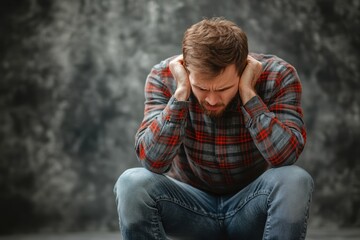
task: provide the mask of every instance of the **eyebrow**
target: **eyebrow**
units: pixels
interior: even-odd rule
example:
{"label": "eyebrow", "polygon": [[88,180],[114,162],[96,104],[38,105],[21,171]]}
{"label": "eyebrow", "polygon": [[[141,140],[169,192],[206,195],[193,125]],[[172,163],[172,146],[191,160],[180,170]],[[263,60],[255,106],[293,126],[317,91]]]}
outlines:
{"label": "eyebrow", "polygon": [[208,90],[208,89],[203,87],[196,84],[192,84],[193,86],[202,90]]}
{"label": "eyebrow", "polygon": [[224,91],[229,89],[233,87],[235,85],[229,85],[231,86],[226,86],[222,88],[217,89],[214,91]]}
{"label": "eyebrow", "polygon": [[[227,90],[233,87],[235,85],[229,85],[231,86],[226,86],[215,90],[216,92],[223,91]],[[209,90],[209,89],[202,87],[196,84],[192,84],[193,86],[202,90],[210,91]]]}

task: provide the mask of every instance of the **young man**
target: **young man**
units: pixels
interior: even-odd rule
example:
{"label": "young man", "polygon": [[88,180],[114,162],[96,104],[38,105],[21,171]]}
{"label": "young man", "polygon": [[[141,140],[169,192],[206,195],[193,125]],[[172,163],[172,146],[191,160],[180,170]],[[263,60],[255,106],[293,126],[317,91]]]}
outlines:
{"label": "young man", "polygon": [[302,169],[294,165],[304,147],[306,136],[301,105],[301,84],[295,69],[285,61],[275,56],[248,53],[247,37],[243,31],[232,22],[219,18],[214,18],[194,24],[186,31],[183,41],[183,54],[163,61],[153,68],[146,81],[144,118],[136,135],[136,149],[137,155],[144,168],[129,169],[121,175],[115,187],[122,239],[190,239],[203,240],[240,239],[281,239],[288,240],[305,238],[313,183],[312,178]]}

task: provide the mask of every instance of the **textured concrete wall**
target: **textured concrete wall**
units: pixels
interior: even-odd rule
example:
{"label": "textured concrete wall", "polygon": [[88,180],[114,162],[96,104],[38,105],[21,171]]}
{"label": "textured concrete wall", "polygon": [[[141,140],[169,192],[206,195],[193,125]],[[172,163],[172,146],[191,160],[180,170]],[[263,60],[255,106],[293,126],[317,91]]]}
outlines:
{"label": "textured concrete wall", "polygon": [[55,231],[109,229],[117,229],[117,219],[112,191],[113,184],[119,174],[127,168],[138,165],[133,149],[134,134],[142,117],[144,80],[151,67],[164,58],[180,52],[183,33],[189,26],[205,17],[223,16],[238,23],[248,34],[251,51],[276,54],[292,63],[297,69],[303,83],[303,104],[308,132],[307,146],[298,164],[306,168],[315,177],[316,185],[310,225],[359,225],[360,173],[360,121],[359,32],[360,1],[324,0],[284,0],[264,1],[244,0],[240,1],[194,0],[175,1],[155,0],[52,0],[3,0],[0,11],[0,233],[36,231]]}

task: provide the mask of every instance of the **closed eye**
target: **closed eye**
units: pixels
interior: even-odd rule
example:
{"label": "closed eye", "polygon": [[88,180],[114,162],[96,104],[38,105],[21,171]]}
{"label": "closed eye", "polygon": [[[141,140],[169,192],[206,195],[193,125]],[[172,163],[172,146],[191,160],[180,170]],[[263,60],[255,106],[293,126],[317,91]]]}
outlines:
{"label": "closed eye", "polygon": [[210,91],[208,89],[202,88],[198,86],[194,85],[194,87],[201,91]]}
{"label": "closed eye", "polygon": [[[232,88],[233,88],[233,86],[229,86],[227,87],[215,90],[215,92],[223,92],[228,90]],[[207,89],[206,89],[199,86],[193,85],[195,88],[201,91],[202,91],[206,92],[211,90]]]}
{"label": "closed eye", "polygon": [[223,92],[232,88],[234,86],[230,86],[228,87],[227,87],[220,89],[214,91],[218,92]]}

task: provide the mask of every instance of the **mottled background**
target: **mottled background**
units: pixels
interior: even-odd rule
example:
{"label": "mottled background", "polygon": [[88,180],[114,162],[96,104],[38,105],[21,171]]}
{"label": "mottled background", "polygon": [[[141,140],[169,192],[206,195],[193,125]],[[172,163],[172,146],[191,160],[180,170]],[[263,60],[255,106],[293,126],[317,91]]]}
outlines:
{"label": "mottled background", "polygon": [[223,16],[238,23],[248,34],[251,51],[276,54],[292,63],[297,69],[303,84],[303,104],[308,132],[307,145],[298,163],[312,174],[317,184],[311,211],[310,226],[341,227],[360,226],[360,133],[359,24],[360,0],[274,0],[270,1],[240,0],[187,0],[183,1],[147,0],[2,0],[0,7],[0,234],[10,233],[111,230],[117,230],[118,225],[112,188],[117,177],[127,168],[138,165],[133,148],[134,134],[142,118],[144,81],[151,67],[162,59],[180,52],[183,33],[189,26],[205,17]]}

